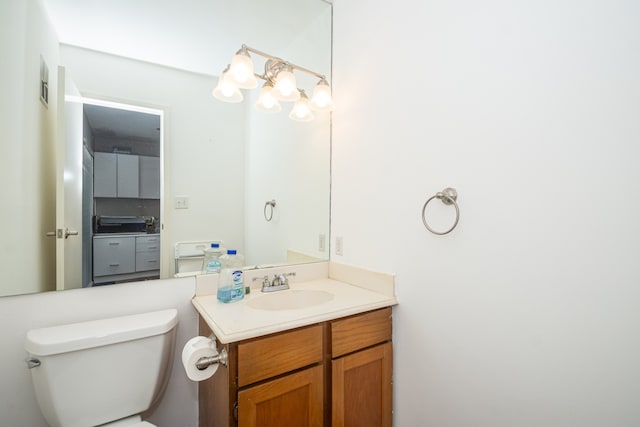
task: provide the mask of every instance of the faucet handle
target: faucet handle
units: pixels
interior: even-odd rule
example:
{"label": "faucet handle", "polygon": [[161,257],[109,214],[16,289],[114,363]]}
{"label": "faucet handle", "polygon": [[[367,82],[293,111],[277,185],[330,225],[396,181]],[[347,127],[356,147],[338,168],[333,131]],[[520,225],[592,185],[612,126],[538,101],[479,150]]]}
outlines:
{"label": "faucet handle", "polygon": [[272,286],[274,286],[283,285],[288,287],[288,281],[287,277],[291,276],[295,276],[297,274],[294,272],[290,272],[288,273],[282,273],[274,275],[274,280],[273,278]]}
{"label": "faucet handle", "polygon": [[264,277],[254,277],[253,279],[254,283],[256,280],[262,280],[262,288],[268,287],[271,285],[269,279],[267,275],[262,276]]}
{"label": "faucet handle", "polygon": [[271,286],[278,286],[282,284],[286,283],[286,277],[282,274],[274,274],[274,276]]}

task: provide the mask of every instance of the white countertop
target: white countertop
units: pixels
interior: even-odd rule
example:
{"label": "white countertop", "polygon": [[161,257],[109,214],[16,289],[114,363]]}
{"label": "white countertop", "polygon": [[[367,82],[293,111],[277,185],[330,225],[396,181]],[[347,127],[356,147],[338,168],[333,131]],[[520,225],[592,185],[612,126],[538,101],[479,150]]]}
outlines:
{"label": "white countertop", "polygon": [[[329,301],[304,308],[272,310],[257,309],[250,306],[250,300],[258,298],[264,298],[273,295],[262,293],[259,289],[255,289],[242,300],[237,302],[226,304],[218,301],[215,295],[196,296],[191,302],[212,330],[220,342],[224,344],[242,340],[360,313],[397,304],[395,296],[378,292],[329,278],[322,278],[291,284],[291,290],[321,290],[331,293],[334,297]],[[290,291],[274,291],[273,294]]]}
{"label": "white countertop", "polygon": [[97,233],[92,236],[95,238],[102,238],[125,237],[130,237],[147,236],[151,237],[152,236],[158,236],[161,234],[157,233],[135,232],[127,232],[123,233]]}

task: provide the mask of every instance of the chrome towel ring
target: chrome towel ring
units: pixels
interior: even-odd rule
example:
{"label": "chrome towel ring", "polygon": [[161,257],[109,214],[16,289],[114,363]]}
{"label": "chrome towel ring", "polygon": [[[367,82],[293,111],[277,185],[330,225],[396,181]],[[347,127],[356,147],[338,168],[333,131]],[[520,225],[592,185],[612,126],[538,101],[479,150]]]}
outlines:
{"label": "chrome towel ring", "polygon": [[[452,188],[445,188],[442,192],[438,192],[433,196],[428,199],[423,206],[422,211],[422,220],[425,227],[431,232],[437,235],[444,235],[450,233],[457,225],[460,217],[460,213],[458,205],[456,202],[457,198],[457,191]],[[427,206],[433,199],[438,199],[442,201],[445,205],[454,205],[456,212],[456,216],[455,221],[451,228],[443,232],[439,232],[434,230],[428,225],[425,215]]]}
{"label": "chrome towel ring", "polygon": [[[266,221],[271,221],[273,217],[274,207],[276,206],[276,202],[274,198],[273,200],[265,202],[263,213]],[[268,207],[270,208],[268,213]]]}

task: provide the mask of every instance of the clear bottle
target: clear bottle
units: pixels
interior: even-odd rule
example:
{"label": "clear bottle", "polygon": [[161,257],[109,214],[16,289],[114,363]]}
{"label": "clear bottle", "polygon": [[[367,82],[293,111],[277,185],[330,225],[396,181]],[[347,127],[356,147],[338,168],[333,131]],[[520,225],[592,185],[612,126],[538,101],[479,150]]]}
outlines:
{"label": "clear bottle", "polygon": [[220,257],[220,261],[222,265],[219,280],[217,295],[218,300],[227,303],[243,300],[245,291],[244,286],[243,277],[244,257],[235,250],[227,250],[227,254]]}
{"label": "clear bottle", "polygon": [[223,248],[221,248],[219,243],[211,243],[211,247],[204,250],[204,256],[202,268],[202,273],[207,274],[220,273],[221,269],[221,262],[219,258],[224,254]]}

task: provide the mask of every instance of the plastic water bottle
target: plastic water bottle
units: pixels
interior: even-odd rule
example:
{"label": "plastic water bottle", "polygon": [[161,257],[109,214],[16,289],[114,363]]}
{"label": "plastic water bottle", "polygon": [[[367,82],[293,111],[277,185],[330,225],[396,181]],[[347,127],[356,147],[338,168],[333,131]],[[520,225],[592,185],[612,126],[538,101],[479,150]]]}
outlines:
{"label": "plastic water bottle", "polygon": [[225,303],[235,302],[244,299],[244,288],[243,273],[244,261],[244,257],[235,250],[228,250],[226,255],[220,256],[221,268],[217,295],[217,299]]}
{"label": "plastic water bottle", "polygon": [[219,259],[223,254],[223,251],[219,243],[211,243],[211,247],[204,250],[204,257],[203,262],[202,273],[205,274],[220,273],[221,269],[221,263]]}

